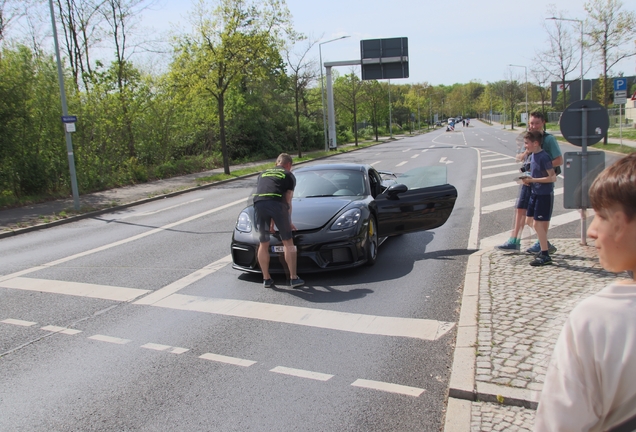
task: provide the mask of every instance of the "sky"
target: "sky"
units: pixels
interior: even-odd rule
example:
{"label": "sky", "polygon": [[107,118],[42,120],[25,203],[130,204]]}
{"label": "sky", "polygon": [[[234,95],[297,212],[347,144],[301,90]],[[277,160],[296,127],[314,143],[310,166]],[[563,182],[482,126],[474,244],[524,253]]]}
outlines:
{"label": "sky", "polygon": [[[393,80],[402,83],[428,83],[432,85],[448,85],[478,81],[484,84],[509,78],[512,72],[517,79],[524,80],[524,68],[508,66],[512,64],[523,66],[529,71],[536,53],[545,49],[547,37],[544,25],[550,6],[557,0],[536,0],[524,3],[507,0],[464,0],[442,1],[420,0],[383,1],[375,0],[287,0],[287,6],[291,13],[295,29],[314,39],[325,41],[347,35],[351,37],[322,45],[322,58],[324,62],[360,59],[360,40],[401,37],[408,37],[410,75],[409,79]],[[163,32],[171,31],[188,32],[190,28],[188,14],[193,8],[192,0],[159,0],[153,9],[144,11],[142,25]],[[558,0],[558,10],[563,11],[562,16],[574,19],[585,19],[584,0]],[[632,57],[613,68],[614,73],[622,72],[627,76],[636,75],[636,57]],[[636,11],[636,2],[623,0],[623,10]],[[318,63],[319,52],[317,43],[308,55]],[[566,23],[576,35],[580,34],[579,23]],[[586,72],[586,77],[598,77],[599,67]],[[585,69],[591,63],[591,55],[586,53],[584,59]],[[352,67],[341,67],[338,72],[349,73]],[[577,70],[570,79],[576,79],[581,73]]]}

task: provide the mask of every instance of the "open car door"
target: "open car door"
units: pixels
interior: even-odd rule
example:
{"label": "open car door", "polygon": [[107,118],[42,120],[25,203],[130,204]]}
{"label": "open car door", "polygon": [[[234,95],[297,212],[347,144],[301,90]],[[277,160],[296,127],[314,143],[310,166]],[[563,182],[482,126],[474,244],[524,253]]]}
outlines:
{"label": "open car door", "polygon": [[457,191],[455,187],[447,183],[446,172],[446,166],[429,166],[410,170],[397,178],[397,183],[389,187],[382,193],[374,197],[378,215],[378,235],[383,237],[437,228],[445,223],[450,216],[457,198]]}

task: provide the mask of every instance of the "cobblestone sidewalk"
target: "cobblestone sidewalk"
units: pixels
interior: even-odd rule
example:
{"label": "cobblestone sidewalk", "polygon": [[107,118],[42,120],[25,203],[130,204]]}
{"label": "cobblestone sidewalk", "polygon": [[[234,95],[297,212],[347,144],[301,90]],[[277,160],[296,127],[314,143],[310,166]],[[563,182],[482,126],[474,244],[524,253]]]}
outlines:
{"label": "cobblestone sidewalk", "polygon": [[[578,239],[556,239],[551,241],[559,250],[553,255],[554,265],[542,267],[528,266],[533,256],[522,253],[508,253],[496,250],[481,251],[472,256],[479,267],[479,280],[474,323],[467,322],[464,307],[470,308],[470,294],[465,291],[462,303],[462,315],[458,329],[458,341],[450,389],[450,396],[469,400],[472,396],[476,401],[463,400],[460,406],[471,413],[460,428],[457,421],[451,427],[447,418],[446,431],[532,431],[535,411],[553,349],[563,324],[569,313],[581,300],[597,292],[617,278],[625,278],[626,274],[609,273],[600,267],[592,241],[583,247]],[[473,359],[457,359],[462,350],[473,353]],[[459,381],[456,376],[474,376],[472,381]],[[469,329],[474,338],[459,337]],[[478,275],[467,272],[467,282]],[[449,407],[448,417],[458,413]]]}

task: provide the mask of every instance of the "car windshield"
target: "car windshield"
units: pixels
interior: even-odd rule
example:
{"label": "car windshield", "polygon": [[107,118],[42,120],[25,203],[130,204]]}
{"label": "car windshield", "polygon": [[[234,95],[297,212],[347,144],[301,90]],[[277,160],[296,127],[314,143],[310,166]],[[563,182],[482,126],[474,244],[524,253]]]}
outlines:
{"label": "car windshield", "polygon": [[360,196],[366,193],[365,183],[363,173],[359,171],[347,170],[337,170],[326,170],[306,171],[294,173],[297,181],[294,193],[294,198],[330,197],[328,196]]}

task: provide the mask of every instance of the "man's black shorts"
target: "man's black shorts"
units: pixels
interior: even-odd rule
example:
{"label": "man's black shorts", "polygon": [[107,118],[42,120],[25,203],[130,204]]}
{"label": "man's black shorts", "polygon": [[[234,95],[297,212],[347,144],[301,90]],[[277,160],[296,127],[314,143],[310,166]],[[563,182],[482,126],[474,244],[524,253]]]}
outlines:
{"label": "man's black shorts", "polygon": [[291,223],[289,215],[288,205],[281,201],[267,199],[254,202],[255,216],[255,221],[256,229],[259,233],[259,240],[261,243],[270,241],[270,222],[272,218],[280,234],[281,240],[287,240],[292,238],[292,234]]}

